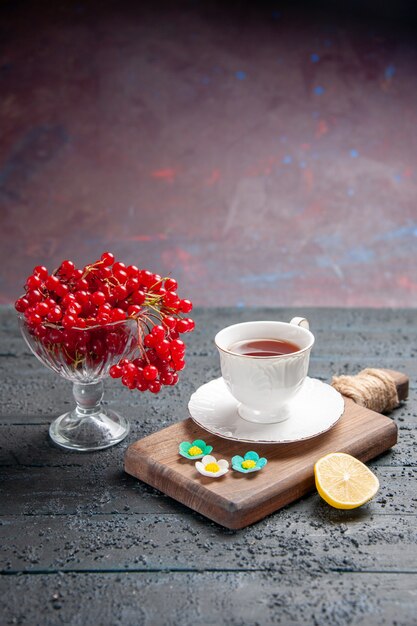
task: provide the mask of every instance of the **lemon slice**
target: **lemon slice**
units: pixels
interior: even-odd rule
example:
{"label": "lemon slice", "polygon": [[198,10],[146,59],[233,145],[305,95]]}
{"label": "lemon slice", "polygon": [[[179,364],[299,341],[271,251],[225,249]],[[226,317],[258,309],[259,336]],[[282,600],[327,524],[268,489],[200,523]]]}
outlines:
{"label": "lemon slice", "polygon": [[360,506],[367,502],[375,495],[379,488],[378,478],[361,462],[352,456],[344,453],[331,453],[321,458],[314,466],[315,481],[318,492],[325,501],[332,506],[339,509],[352,509]]}

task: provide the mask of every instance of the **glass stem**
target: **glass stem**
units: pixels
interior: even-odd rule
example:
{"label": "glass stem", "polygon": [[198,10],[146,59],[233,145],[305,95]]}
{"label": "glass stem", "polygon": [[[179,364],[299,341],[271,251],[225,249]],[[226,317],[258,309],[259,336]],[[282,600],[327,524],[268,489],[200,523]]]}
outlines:
{"label": "glass stem", "polygon": [[83,383],[73,383],[73,394],[77,405],[75,411],[78,416],[85,416],[98,414],[101,409],[101,402],[103,395],[103,381],[98,381],[100,382],[87,384]]}

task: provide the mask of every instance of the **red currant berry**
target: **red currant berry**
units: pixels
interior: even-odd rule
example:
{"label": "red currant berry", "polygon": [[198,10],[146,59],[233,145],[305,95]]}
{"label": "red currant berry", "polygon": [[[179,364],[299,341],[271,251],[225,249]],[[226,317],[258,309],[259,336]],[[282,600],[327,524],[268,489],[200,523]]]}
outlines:
{"label": "red currant berry", "polygon": [[127,316],[126,312],[122,309],[120,308],[116,308],[114,309],[113,309],[110,315],[113,322],[125,320]]}
{"label": "red currant berry", "polygon": [[104,326],[113,321],[110,314],[108,313],[99,313],[97,316],[97,323],[102,326]]}
{"label": "red currant berry", "polygon": [[15,309],[19,312],[23,313],[28,307],[29,306],[29,302],[26,297],[22,297],[17,300],[15,304]]}
{"label": "red currant berry", "polygon": [[179,333],[183,333],[187,332],[188,328],[188,323],[186,319],[178,319],[176,323],[176,329]]}
{"label": "red currant berry", "polygon": [[62,298],[69,293],[69,288],[67,284],[63,283],[60,282],[56,287],[55,292],[58,296]]}
{"label": "red currant berry", "polygon": [[66,314],[62,319],[62,324],[64,328],[70,328],[75,327],[77,323],[77,319],[74,315]]}
{"label": "red currant berry", "polygon": [[136,388],[140,391],[143,392],[147,390],[148,388],[148,383],[143,379],[139,379],[136,384]]}
{"label": "red currant berry", "polygon": [[185,361],[182,359],[177,359],[179,360],[174,360],[174,366],[176,371],[180,371],[184,369],[185,365]]}
{"label": "red currant berry", "polygon": [[101,267],[99,271],[98,270],[98,275],[102,281],[105,280],[109,279],[112,275],[112,272],[111,267]]}
{"label": "red currant berry", "polygon": [[150,333],[144,337],[144,344],[145,346],[150,348],[154,346],[155,344],[155,337]]}
{"label": "red currant berry", "polygon": [[129,278],[126,284],[126,288],[128,293],[130,294],[133,292],[138,290],[140,285],[139,279],[135,277],[131,277],[133,278]]}
{"label": "red currant berry", "polygon": [[163,297],[164,304],[169,308],[173,309],[177,309],[179,307],[180,301],[180,300],[175,292],[168,291]]}
{"label": "red currant berry", "polygon": [[101,255],[101,260],[104,266],[111,266],[114,262],[115,258],[113,254],[107,251]]}
{"label": "red currant berry", "polygon": [[76,302],[76,297],[73,293],[69,293],[65,295],[61,303],[64,308],[66,308],[68,307],[75,302]]}
{"label": "red currant berry", "polygon": [[26,287],[29,289],[37,289],[42,285],[42,281],[40,277],[37,275],[33,275],[29,276],[26,282]]}
{"label": "red currant berry", "polygon": [[171,372],[167,372],[160,375],[160,382],[164,385],[171,385],[173,381],[173,375]]}
{"label": "red currant berry", "polygon": [[170,342],[170,348],[173,354],[175,353],[181,355],[185,353],[185,349],[186,349],[185,343],[181,340],[179,339],[175,339]]}
{"label": "red currant berry", "polygon": [[191,332],[193,331],[195,327],[195,323],[193,319],[189,318],[186,318],[187,324],[188,322],[188,327],[187,332]]}
{"label": "red currant berry", "polygon": [[128,294],[128,291],[125,285],[118,285],[114,288],[113,293],[115,297],[116,297],[118,301],[120,301],[126,298]]}
{"label": "red currant berry", "polygon": [[155,349],[160,357],[165,357],[169,355],[170,349],[170,343],[168,340],[164,339],[155,345]]}
{"label": "red currant berry", "polygon": [[88,281],[85,277],[84,279],[80,278],[80,279],[76,281],[75,288],[77,290],[84,290],[88,291],[90,286]]}
{"label": "red currant berry", "polygon": [[35,289],[27,292],[26,297],[30,304],[32,305],[43,300],[43,296],[39,290]]}
{"label": "red currant berry", "polygon": [[157,325],[155,326],[154,326],[151,332],[153,336],[154,336],[156,341],[158,341],[158,342],[163,340],[165,336],[165,331],[162,325]]}
{"label": "red currant berry", "polygon": [[55,275],[51,275],[46,279],[45,284],[46,288],[50,291],[55,291],[57,286],[60,284],[59,278]]}
{"label": "red currant berry", "polygon": [[178,286],[178,284],[176,280],[172,278],[167,278],[164,285],[166,290],[169,291],[176,291]]}
{"label": "red currant berry", "polygon": [[64,260],[61,264],[59,271],[61,273],[68,278],[72,277],[76,268],[73,262],[68,260]]}
{"label": "red currant berry", "polygon": [[79,304],[76,300],[70,304],[67,308],[67,313],[69,314],[78,316],[82,311],[82,306],[83,305]]}
{"label": "red currant berry", "polygon": [[112,310],[112,308],[110,304],[108,303],[106,303],[98,307],[98,313],[103,314],[101,313],[109,314]]}
{"label": "red currant berry", "polygon": [[81,280],[84,273],[85,272],[81,269],[74,269],[72,277],[72,280],[75,281]]}
{"label": "red currant berry", "polygon": [[193,307],[192,302],[189,300],[185,300],[185,299],[180,301],[180,311],[184,313],[190,313]]}
{"label": "red currant berry", "polygon": [[122,383],[130,389],[132,390],[136,388],[136,382],[135,378],[131,377],[127,375],[124,375],[122,378]]}
{"label": "red currant berry", "polygon": [[35,336],[39,338],[40,339],[44,339],[47,335],[48,331],[46,327],[44,325],[40,324],[40,325],[36,327],[35,332]]}
{"label": "red currant berry", "polygon": [[151,365],[147,365],[144,369],[143,371],[143,375],[146,381],[153,381],[157,378],[158,374],[158,370],[155,366]]}
{"label": "red currant berry", "polygon": [[48,271],[46,267],[44,266],[39,266],[41,265],[37,266],[33,269],[33,274],[39,276],[43,281],[47,279],[48,277]]}
{"label": "red currant berry", "polygon": [[76,291],[74,295],[77,302],[83,306],[83,307],[90,303],[90,294],[85,290],[78,290],[80,291]]}
{"label": "red currant berry", "polygon": [[123,373],[124,375],[128,375],[131,377],[135,377],[137,373],[137,369],[134,363],[133,362],[129,362],[123,366]]}
{"label": "red currant berry", "polygon": [[161,389],[161,383],[159,380],[155,380],[151,382],[149,382],[148,387],[149,391],[150,391],[155,394],[159,393]]}
{"label": "red currant berry", "polygon": [[176,327],[176,323],[177,321],[175,317],[171,316],[165,316],[162,321],[163,323],[167,328],[172,330],[173,329]]}
{"label": "red currant berry", "polygon": [[113,273],[114,276],[119,282],[124,284],[127,280],[128,276],[125,270],[123,269],[119,269],[115,270],[114,268]]}
{"label": "red currant berry", "polygon": [[100,306],[105,304],[106,302],[106,297],[104,293],[100,291],[97,291],[91,295],[91,300],[96,306]]}
{"label": "red currant berry", "polygon": [[128,316],[131,317],[137,317],[137,315],[139,315],[142,309],[141,308],[139,305],[130,305],[127,310]]}
{"label": "red currant berry", "polygon": [[147,287],[150,287],[154,282],[154,275],[148,270],[142,270],[140,273],[139,278],[140,282]]}
{"label": "red currant berry", "polygon": [[41,316],[35,313],[32,313],[29,318],[29,324],[33,326],[37,326],[42,323],[42,319]]}
{"label": "red currant berry", "polygon": [[49,311],[48,314],[48,318],[51,322],[55,323],[60,321],[62,317],[62,310],[60,306],[56,305],[50,309],[48,306]]}
{"label": "red currant berry", "polygon": [[139,269],[134,265],[129,265],[126,269],[126,271],[129,277],[131,277],[138,278],[139,274]]}
{"label": "red currant berry", "polygon": [[135,291],[132,296],[132,300],[133,304],[140,305],[144,303],[146,298],[146,294],[141,290],[137,290],[139,291]]}

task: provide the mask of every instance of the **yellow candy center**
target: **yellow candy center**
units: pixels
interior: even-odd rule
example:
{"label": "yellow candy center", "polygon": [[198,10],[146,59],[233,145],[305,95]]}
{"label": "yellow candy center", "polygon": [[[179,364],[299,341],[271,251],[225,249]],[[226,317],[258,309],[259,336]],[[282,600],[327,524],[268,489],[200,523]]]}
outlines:
{"label": "yellow candy center", "polygon": [[220,466],[216,463],[212,462],[213,463],[209,463],[205,466],[205,470],[209,472],[215,473],[219,471],[220,470]]}
{"label": "yellow candy center", "polygon": [[251,469],[256,466],[256,462],[253,460],[244,460],[241,465],[243,469]]}
{"label": "yellow candy center", "polygon": [[188,451],[188,453],[189,455],[194,456],[202,454],[203,451],[197,446],[192,446]]}

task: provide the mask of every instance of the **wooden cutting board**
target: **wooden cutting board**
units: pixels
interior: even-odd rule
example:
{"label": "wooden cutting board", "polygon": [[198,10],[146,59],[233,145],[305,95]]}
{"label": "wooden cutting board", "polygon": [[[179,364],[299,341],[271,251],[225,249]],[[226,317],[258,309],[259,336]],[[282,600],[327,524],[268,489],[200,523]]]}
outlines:
{"label": "wooden cutting board", "polygon": [[[312,439],[296,443],[260,445],[234,442],[212,435],[195,424],[190,418],[175,424],[134,443],[128,448],[125,458],[125,471],[218,523],[230,529],[240,529],[257,521],[306,494],[314,488],[314,463],[328,452],[343,452],[348,453],[365,462],[383,453],[397,443],[397,427],[392,419],[355,404],[352,400],[345,398],[345,411],[341,419],[330,431]],[[260,471],[245,475],[232,470],[217,480],[200,475],[194,467],[194,462],[183,458],[177,453],[180,441],[190,441],[202,439],[214,448],[212,454],[217,458],[231,459],[236,454],[242,455],[250,449],[267,458],[268,464]],[[395,379],[400,400],[404,400],[408,394],[408,378],[401,373],[388,370]]]}

